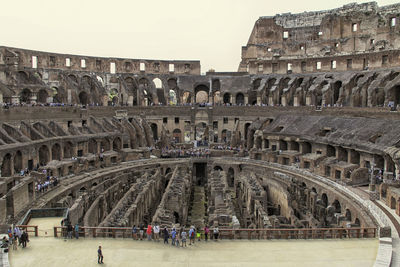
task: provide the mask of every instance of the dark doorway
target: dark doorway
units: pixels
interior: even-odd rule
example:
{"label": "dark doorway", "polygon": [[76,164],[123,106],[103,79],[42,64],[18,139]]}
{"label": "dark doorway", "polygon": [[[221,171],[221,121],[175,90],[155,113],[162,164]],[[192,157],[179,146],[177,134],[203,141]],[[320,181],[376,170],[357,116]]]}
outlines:
{"label": "dark doorway", "polygon": [[207,163],[194,163],[194,172],[196,179],[195,178],[196,184],[196,185],[200,186],[204,186],[206,184],[207,180],[207,175],[206,171],[207,167]]}

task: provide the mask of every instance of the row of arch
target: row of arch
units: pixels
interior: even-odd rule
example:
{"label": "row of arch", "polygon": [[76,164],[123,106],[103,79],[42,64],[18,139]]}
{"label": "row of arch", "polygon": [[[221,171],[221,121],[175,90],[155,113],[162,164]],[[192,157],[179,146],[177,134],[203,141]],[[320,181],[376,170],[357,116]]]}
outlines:
{"label": "row of arch", "polygon": [[[79,156],[79,151],[76,151],[77,147],[70,140],[62,143],[55,143],[51,146],[44,144],[38,147],[37,158],[28,160],[26,165],[25,163],[23,154],[21,150],[18,150],[14,153],[6,153],[3,157],[1,163],[1,177],[8,177],[19,172],[25,168],[31,169],[35,168],[34,163],[40,166],[44,166],[52,160],[56,160],[60,161],[64,159],[70,159]],[[109,151],[112,147],[112,150],[117,151],[122,150],[122,143],[121,138],[117,137],[111,141],[105,138],[98,141],[92,138],[88,140],[88,153],[97,154],[101,151]]]}

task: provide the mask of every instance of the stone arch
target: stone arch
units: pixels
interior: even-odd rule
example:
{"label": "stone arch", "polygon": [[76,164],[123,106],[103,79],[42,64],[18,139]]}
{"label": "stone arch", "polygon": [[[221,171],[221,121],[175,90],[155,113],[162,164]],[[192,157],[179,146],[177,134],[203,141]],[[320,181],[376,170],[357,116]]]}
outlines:
{"label": "stone arch", "polygon": [[76,75],[72,74],[69,74],[68,77],[68,79],[74,83],[76,86],[78,84],[78,80]]}
{"label": "stone arch", "polygon": [[222,167],[218,165],[217,165],[215,166],[214,166],[213,170],[218,171],[223,171]]}
{"label": "stone arch", "polygon": [[151,123],[150,127],[151,127],[152,132],[154,140],[158,140],[158,125],[155,123]]}
{"label": "stone arch", "polygon": [[195,103],[208,103],[209,91],[209,87],[203,84],[201,84],[195,87]]}
{"label": "stone arch", "polygon": [[245,103],[245,98],[243,93],[240,92],[236,94],[236,104],[239,105],[244,105]]}
{"label": "stone arch", "polygon": [[287,141],[283,140],[279,140],[279,149],[282,150],[288,150],[288,145]]}
{"label": "stone arch", "polygon": [[97,154],[98,153],[97,148],[97,141],[94,139],[90,139],[88,142],[88,152],[93,154]]}
{"label": "stone arch", "polygon": [[110,144],[109,140],[105,139],[102,139],[101,142],[100,146],[102,150],[103,149],[105,151],[109,151],[110,149]]}
{"label": "stone arch", "polygon": [[340,202],[336,199],[332,204],[332,205],[335,209],[335,213],[341,213],[341,206]]}
{"label": "stone arch", "polygon": [[172,89],[170,89],[168,95],[168,101],[169,99],[168,104],[171,105],[176,105],[178,103],[177,98],[176,92]]}
{"label": "stone arch", "polygon": [[308,142],[304,142],[302,145],[302,153],[305,154],[312,153],[312,147],[311,143]]}
{"label": "stone arch", "polygon": [[356,227],[360,227],[361,226],[360,221],[357,217],[354,222],[354,226]]}
{"label": "stone arch", "polygon": [[394,107],[395,107],[400,104],[400,85],[397,85],[388,90],[387,96],[388,100],[389,101],[394,102]]}
{"label": "stone arch", "polygon": [[47,91],[43,89],[39,90],[37,97],[37,102],[40,103],[47,103],[47,100],[49,96]]}
{"label": "stone arch", "polygon": [[331,145],[327,145],[327,149],[326,156],[329,157],[336,157],[336,151],[335,147],[334,147]]}
{"label": "stone arch", "polygon": [[14,173],[19,173],[23,168],[23,159],[21,151],[18,150],[15,155],[14,158]]}
{"label": "stone arch", "polygon": [[129,95],[133,97],[132,103],[134,106],[138,105],[137,87],[136,82],[132,77],[127,77],[126,79],[125,77],[126,90],[128,94]]}
{"label": "stone arch", "polygon": [[345,215],[346,221],[352,221],[352,215],[350,210],[348,209],[345,210]]}
{"label": "stone arch", "polygon": [[153,79],[154,87],[157,89],[159,89],[163,88],[163,84],[161,79],[159,78],[155,78]]}
{"label": "stone arch", "polygon": [[72,158],[74,154],[73,151],[73,144],[70,142],[66,142],[64,145],[64,158]]}
{"label": "stone arch", "polygon": [[336,81],[332,86],[332,100],[331,104],[332,106],[336,104],[338,102],[340,94],[340,90],[342,86],[342,82],[340,81]]}
{"label": "stone arch", "polygon": [[79,103],[83,105],[87,105],[89,102],[88,94],[86,92],[82,91],[81,93],[80,91],[78,98],[79,96]]}
{"label": "stone arch", "polygon": [[3,158],[1,169],[1,176],[4,177],[8,177],[12,175],[11,156],[11,154],[7,153]]}
{"label": "stone arch", "polygon": [[42,145],[39,149],[39,164],[43,166],[47,164],[49,162],[50,158],[49,148],[45,145]]}
{"label": "stone arch", "polygon": [[63,103],[64,101],[63,102],[63,97],[61,93],[57,87],[52,87],[51,89],[52,91],[53,103]]}
{"label": "stone arch", "polygon": [[116,137],[113,141],[113,149],[114,151],[118,151],[122,149],[122,143],[120,138],[118,137]]}
{"label": "stone arch", "polygon": [[181,143],[182,141],[182,134],[180,129],[177,128],[173,130],[173,138],[176,143]]}
{"label": "stone arch", "polygon": [[52,146],[52,160],[59,160],[60,162],[61,158],[61,146],[57,143]]}
{"label": "stone arch", "polygon": [[231,104],[231,94],[229,93],[224,93],[223,98],[223,103],[226,104]]}
{"label": "stone arch", "polygon": [[20,94],[20,102],[23,103],[28,103],[29,105],[31,97],[32,93],[29,89],[26,88],[22,90]]}
{"label": "stone arch", "polygon": [[221,141],[225,143],[229,142],[228,131],[227,129],[223,129],[221,133]]}
{"label": "stone arch", "polygon": [[391,196],[390,203],[390,208],[392,209],[396,209],[396,201],[395,197]]}
{"label": "stone arch", "polygon": [[183,104],[187,104],[191,103],[192,97],[192,96],[191,92],[185,91],[183,94],[182,98],[182,102]]}

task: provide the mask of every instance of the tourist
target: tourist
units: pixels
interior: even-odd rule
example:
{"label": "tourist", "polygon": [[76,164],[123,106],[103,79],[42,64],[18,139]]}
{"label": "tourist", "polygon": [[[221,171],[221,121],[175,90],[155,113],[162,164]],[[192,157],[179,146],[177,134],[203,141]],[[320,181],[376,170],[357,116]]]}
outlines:
{"label": "tourist", "polygon": [[68,236],[67,234],[68,239],[72,239],[72,236],[73,228],[70,222],[69,222],[67,226],[67,232]]}
{"label": "tourist", "polygon": [[171,234],[171,243],[173,247],[175,244],[176,234],[176,230],[177,229],[173,228]]}
{"label": "tourist", "polygon": [[18,237],[16,233],[17,232],[14,232],[12,241],[13,249],[13,250],[17,250],[18,246]]}
{"label": "tourist", "polygon": [[198,241],[201,241],[201,234],[199,230],[197,233],[197,237]]}
{"label": "tourist", "polygon": [[182,229],[181,235],[181,239],[182,247],[185,246],[186,248],[186,242],[187,234],[185,230],[186,229]]}
{"label": "tourist", "polygon": [[75,226],[75,230],[74,228],[75,232],[75,238],[78,239],[79,239],[79,225],[78,222]]}
{"label": "tourist", "polygon": [[164,240],[164,244],[168,244],[169,234],[169,233],[166,227],[165,227],[163,231]]}
{"label": "tourist", "polygon": [[157,222],[156,224],[153,228],[154,236],[155,241],[159,242],[159,236],[160,228]]}
{"label": "tourist", "polygon": [[103,258],[102,248],[103,247],[99,246],[98,251],[98,264],[103,264],[103,260],[104,256]]}
{"label": "tourist", "polygon": [[207,225],[204,227],[204,231],[205,241],[208,241],[208,235],[210,230],[209,229]]}
{"label": "tourist", "polygon": [[195,231],[193,226],[192,225],[189,231],[189,245],[192,245],[192,243],[194,244],[195,235]]}
{"label": "tourist", "polygon": [[136,240],[138,239],[137,234],[137,229],[135,224],[132,228],[132,237],[135,241]]}
{"label": "tourist", "polygon": [[213,232],[214,236],[214,240],[217,241],[218,240],[219,232],[218,226],[214,228]]}
{"label": "tourist", "polygon": [[146,231],[148,241],[151,241],[152,230],[152,226],[149,224]]}
{"label": "tourist", "polygon": [[178,248],[179,246],[179,242],[180,244],[179,237],[179,233],[177,230],[175,238],[175,243]]}
{"label": "tourist", "polygon": [[142,240],[143,240],[144,230],[144,226],[142,223],[140,226],[139,235],[139,239]]}
{"label": "tourist", "polygon": [[29,239],[28,235],[24,230],[21,236],[21,241],[23,249],[24,248],[26,248],[27,244],[28,241],[29,243]]}

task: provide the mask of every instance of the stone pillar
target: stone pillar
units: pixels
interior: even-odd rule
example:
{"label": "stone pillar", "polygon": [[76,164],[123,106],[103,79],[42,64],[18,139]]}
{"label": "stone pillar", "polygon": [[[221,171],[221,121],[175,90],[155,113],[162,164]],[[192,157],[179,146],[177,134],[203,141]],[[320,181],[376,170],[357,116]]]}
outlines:
{"label": "stone pillar", "polygon": [[273,106],[274,102],[273,104],[273,96],[269,96],[268,99],[268,105]]}
{"label": "stone pillar", "polygon": [[72,103],[72,93],[71,89],[68,89],[67,92],[67,103],[70,104]]}
{"label": "stone pillar", "polygon": [[281,98],[281,102],[282,106],[287,106],[287,101],[286,97],[282,96]]}
{"label": "stone pillar", "polygon": [[[46,102],[49,103],[53,103],[53,97],[49,96],[51,97],[47,97]],[[1,102],[1,101],[0,100],[0,102]]]}
{"label": "stone pillar", "polygon": [[298,96],[294,96],[293,102],[293,106],[297,106],[295,107],[300,106]]}
{"label": "stone pillar", "polygon": [[244,104],[247,105],[248,103],[248,95],[245,95],[244,98]]}
{"label": "stone pillar", "polygon": [[236,99],[234,95],[231,95],[231,104],[235,104],[235,101]]}
{"label": "stone pillar", "polygon": [[262,104],[261,97],[259,96],[257,96],[257,105],[261,105]]}
{"label": "stone pillar", "polygon": [[3,103],[3,95],[4,94],[0,93],[0,103]]}
{"label": "stone pillar", "polygon": [[195,140],[195,125],[191,125],[191,136],[190,137],[191,141]]}

